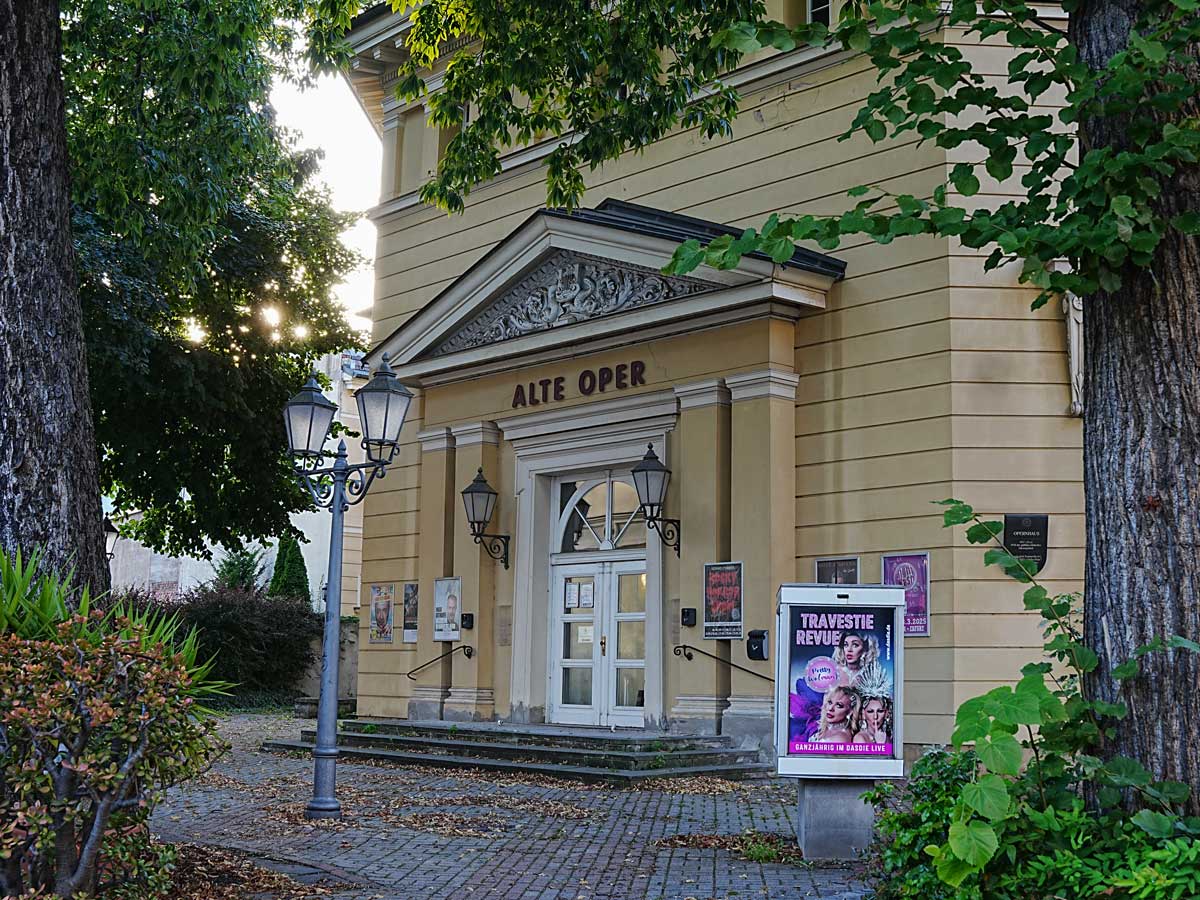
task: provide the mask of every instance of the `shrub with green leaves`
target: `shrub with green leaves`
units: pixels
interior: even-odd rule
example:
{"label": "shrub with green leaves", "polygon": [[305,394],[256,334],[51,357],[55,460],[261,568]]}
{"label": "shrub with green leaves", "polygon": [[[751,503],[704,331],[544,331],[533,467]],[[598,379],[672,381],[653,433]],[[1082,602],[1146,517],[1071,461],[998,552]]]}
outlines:
{"label": "shrub with green leaves", "polygon": [[156,611],[132,611],[119,604],[106,612],[93,609],[86,591],[74,596],[70,578],[39,570],[37,555],[27,562],[0,554],[0,715],[0,895],[72,897],[86,895],[131,897],[164,887],[169,856],[150,846],[146,822],[165,789],[201,772],[223,749],[202,702],[225,687],[212,679],[210,662],[201,662],[196,635],[182,631],[176,619]]}
{"label": "shrub with green leaves", "polygon": [[868,851],[866,870],[873,881],[875,900],[951,900],[961,896],[957,889],[943,882],[936,873],[933,861],[925,851],[926,847],[947,842],[954,805],[964,786],[972,781],[979,763],[973,753],[933,747],[914,763],[909,779],[901,784],[888,781],[880,782],[863,796],[876,808],[876,837]]}
{"label": "shrub with green leaves", "polygon": [[[894,788],[877,788],[870,797],[883,805],[879,820],[881,840],[875,851],[881,873],[878,895],[883,898],[948,896],[987,899],[1057,898],[1123,900],[1179,900],[1200,896],[1200,818],[1182,814],[1190,786],[1158,778],[1137,760],[1104,752],[1105,744],[1128,714],[1125,705],[1092,699],[1085,678],[1098,667],[1097,655],[1082,642],[1078,629],[1080,597],[1072,594],[1052,596],[1034,577],[1031,564],[1015,558],[1001,542],[1002,522],[982,520],[967,503],[947,499],[944,521],[948,527],[967,524],[970,543],[993,543],[984,560],[1025,585],[1024,605],[1044,619],[1046,660],[1026,664],[1016,685],[998,687],[959,706],[952,741],[959,755],[949,754],[944,765],[916,766],[906,790],[908,810],[888,808]],[[1185,637],[1170,634],[1139,648],[1134,658],[1116,667],[1110,676],[1120,681],[1138,676],[1140,657],[1162,651],[1200,652],[1200,645]],[[931,870],[951,892],[931,884]],[[947,778],[947,766],[959,768],[957,777]]]}

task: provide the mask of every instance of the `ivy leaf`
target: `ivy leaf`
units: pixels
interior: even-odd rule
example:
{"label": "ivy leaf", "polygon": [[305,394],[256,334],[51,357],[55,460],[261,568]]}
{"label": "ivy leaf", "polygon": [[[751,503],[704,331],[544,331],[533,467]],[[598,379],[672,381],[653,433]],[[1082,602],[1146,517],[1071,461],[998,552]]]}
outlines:
{"label": "ivy leaf", "polygon": [[1137,761],[1128,757],[1116,756],[1105,764],[1102,771],[1115,787],[1143,787],[1151,782],[1151,774]]}
{"label": "ivy leaf", "polygon": [[1015,692],[1010,687],[1001,687],[988,693],[983,710],[1000,722],[1007,725],[1031,725],[1040,723],[1039,699],[1030,692],[1021,693]]}
{"label": "ivy leaf", "polygon": [[991,772],[1002,775],[1015,775],[1019,774],[1023,757],[1020,744],[1012,735],[1001,732],[993,732],[990,736],[977,744],[976,751],[983,765]]}
{"label": "ivy leaf", "polygon": [[974,517],[974,511],[971,506],[956,500],[939,501],[939,505],[948,506],[943,515],[943,527],[951,527],[971,521]]}
{"label": "ivy leaf", "polygon": [[970,876],[977,872],[978,868],[960,859],[954,853],[941,853],[935,861],[935,870],[939,879],[950,886],[957,887]]}
{"label": "ivy leaf", "polygon": [[1140,666],[1137,659],[1129,659],[1115,667],[1111,673],[1114,678],[1122,681],[1136,677],[1140,671]]}
{"label": "ivy leaf", "polygon": [[1184,783],[1172,781],[1164,781],[1160,782],[1156,782],[1153,786],[1162,798],[1168,802],[1178,804],[1185,803],[1191,794],[1191,790],[1190,786]]}
{"label": "ivy leaf", "polygon": [[1009,811],[1010,803],[1006,782],[995,774],[987,774],[980,777],[977,781],[966,784],[963,789],[963,800],[975,811],[986,818],[994,821],[1004,818]]}
{"label": "ivy leaf", "polygon": [[1003,533],[1003,524],[998,521],[988,521],[973,525],[967,530],[966,535],[968,542],[975,544],[988,543]]}
{"label": "ivy leaf", "polygon": [[964,163],[957,163],[951,171],[950,180],[958,192],[964,196],[973,196],[980,191],[980,182],[974,174],[971,165]]}
{"label": "ivy leaf", "polygon": [[1177,230],[1186,234],[1200,234],[1200,212],[1186,212],[1175,216],[1171,220],[1171,225]]}
{"label": "ivy leaf", "polygon": [[1039,585],[1033,585],[1025,591],[1023,598],[1025,609],[1030,610],[1037,610],[1044,609],[1049,601],[1048,593],[1044,587]]}
{"label": "ivy leaf", "polygon": [[671,260],[663,270],[665,274],[682,274],[693,271],[704,261],[705,253],[698,240],[690,239],[676,247]]}
{"label": "ivy leaf", "polygon": [[979,869],[986,864],[994,855],[998,847],[998,840],[993,828],[987,823],[977,820],[964,823],[960,822],[951,825],[949,831],[949,844],[956,857]]}
{"label": "ivy leaf", "polygon": [[1170,635],[1167,640],[1167,646],[1174,649],[1185,649],[1195,653],[1200,653],[1200,644],[1194,641],[1178,635]]}
{"label": "ivy leaf", "polygon": [[1134,814],[1131,818],[1132,823],[1143,830],[1152,837],[1160,839],[1166,839],[1174,836],[1176,819],[1168,815],[1146,809],[1143,809]]}
{"label": "ivy leaf", "polygon": [[756,25],[750,22],[739,22],[731,27],[714,35],[712,39],[712,46],[717,47],[721,46],[742,53],[749,53],[759,50],[762,46],[758,39],[758,30]]}

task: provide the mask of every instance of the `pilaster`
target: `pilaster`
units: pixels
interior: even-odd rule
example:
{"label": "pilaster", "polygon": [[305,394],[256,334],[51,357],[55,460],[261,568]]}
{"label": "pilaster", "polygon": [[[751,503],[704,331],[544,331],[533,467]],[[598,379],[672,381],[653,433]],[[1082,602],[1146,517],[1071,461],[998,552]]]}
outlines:
{"label": "pilaster", "polygon": [[[455,441],[448,428],[440,427],[419,432],[417,437],[421,450],[420,505],[418,519],[420,528],[418,569],[419,585],[418,640],[416,658],[416,666],[430,662],[449,649],[451,645],[433,640],[433,604],[435,579],[452,575],[454,563],[452,498],[455,470]],[[450,660],[443,660],[417,673],[409,705],[409,719],[441,719],[451,680]]]}
{"label": "pilaster", "polygon": [[[680,463],[674,481],[687,487],[679,492],[682,542],[679,566],[680,608],[695,608],[698,622],[693,628],[671,622],[671,629],[678,627],[679,642],[691,644],[728,661],[731,642],[703,640],[703,564],[730,559],[730,393],[721,379],[710,379],[674,388],[679,402],[678,448]],[[716,660],[697,654],[690,660],[673,654],[669,646],[663,656],[669,667],[676,700],[670,712],[673,731],[720,734],[722,717],[730,691],[730,669]]]}
{"label": "pilaster", "polygon": [[[725,378],[732,400],[731,431],[731,558],[744,562],[744,598],[743,621],[747,633],[753,629],[774,630],[774,604],[778,585],[795,579],[795,395],[799,377],[788,370],[768,368]],[[731,644],[731,661],[766,677],[760,678],[734,669],[731,676],[730,704],[723,718],[724,732],[759,743],[765,755],[773,752],[773,683],[773,661],[749,661],[744,641]]]}
{"label": "pilaster", "polygon": [[[473,540],[459,492],[471,482],[480,467],[493,486],[498,482],[498,449],[500,432],[494,422],[476,422],[453,428],[452,435],[456,446],[453,496],[451,500],[456,567],[454,574],[462,579],[462,612],[474,616],[473,629],[461,631],[461,642],[470,645],[475,651],[471,659],[458,652],[452,658],[452,680],[444,714],[446,719],[465,720],[491,720],[494,716],[494,674],[495,664],[494,627],[496,570],[503,571],[501,563],[492,559],[481,545]],[[488,527],[489,533],[500,533],[506,505],[500,496]]]}

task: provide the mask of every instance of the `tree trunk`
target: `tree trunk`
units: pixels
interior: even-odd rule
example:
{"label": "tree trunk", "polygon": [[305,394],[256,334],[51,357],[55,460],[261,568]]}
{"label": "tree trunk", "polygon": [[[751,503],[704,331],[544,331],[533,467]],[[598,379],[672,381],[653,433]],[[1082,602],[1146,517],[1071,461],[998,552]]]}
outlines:
{"label": "tree trunk", "polygon": [[98,473],[79,300],[73,260],[58,3],[47,0],[0,0],[0,545],[6,552],[42,550],[47,567],[63,570],[74,567],[78,584],[90,583],[94,593],[108,588]]}
{"label": "tree trunk", "polygon": [[[1119,685],[1109,671],[1154,638],[1175,634],[1200,638],[1200,240],[1169,231],[1150,270],[1126,270],[1120,291],[1088,297],[1085,302],[1085,382],[1084,471],[1087,547],[1084,624],[1086,641],[1098,652],[1101,664],[1088,683],[1094,697],[1127,704],[1130,714],[1106,749],[1139,760],[1159,777],[1191,784],[1190,815],[1200,812],[1200,657],[1183,650],[1144,656],[1141,676]],[[1125,47],[1139,5],[1131,0],[1114,3],[1092,0],[1071,16],[1070,34],[1084,61],[1096,69]],[[1196,205],[1200,192],[1200,168],[1192,164],[1165,185],[1156,213],[1165,219]],[[1128,140],[1125,120],[1107,119],[1080,123],[1082,147],[1121,146]],[[1200,115],[1196,93],[1181,117]]]}

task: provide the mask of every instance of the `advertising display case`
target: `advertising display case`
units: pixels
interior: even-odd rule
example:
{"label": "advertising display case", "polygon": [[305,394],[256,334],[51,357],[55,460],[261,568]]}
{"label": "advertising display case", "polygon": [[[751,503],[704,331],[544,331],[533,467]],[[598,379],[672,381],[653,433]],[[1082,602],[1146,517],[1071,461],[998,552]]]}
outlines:
{"label": "advertising display case", "polygon": [[776,738],[778,775],[806,778],[883,778],[903,776],[903,659],[905,592],[902,587],[873,585],[836,586],[795,584],[781,586],[778,594],[776,638]]}

